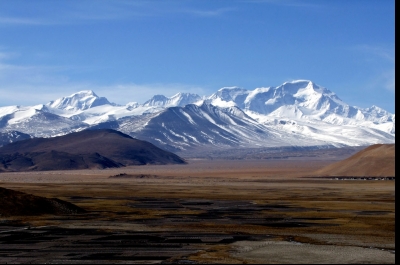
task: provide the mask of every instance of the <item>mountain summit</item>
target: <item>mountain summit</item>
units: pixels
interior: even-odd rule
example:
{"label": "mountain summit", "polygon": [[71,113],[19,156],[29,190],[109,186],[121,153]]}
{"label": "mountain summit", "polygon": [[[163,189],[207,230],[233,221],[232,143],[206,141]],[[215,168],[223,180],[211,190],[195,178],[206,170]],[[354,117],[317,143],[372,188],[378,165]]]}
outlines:
{"label": "mountain summit", "polygon": [[91,90],[85,90],[73,94],[67,97],[63,97],[50,102],[45,105],[50,108],[70,111],[85,110],[94,107],[107,104],[112,104],[104,97],[99,97]]}
{"label": "mountain summit", "polygon": [[0,108],[0,131],[4,136],[11,131],[27,134],[32,137],[53,137],[87,129],[114,129],[136,138],[148,141],[162,148],[172,151],[192,150],[196,148],[246,148],[292,146],[360,146],[383,143],[395,143],[395,115],[375,106],[365,109],[350,105],[341,100],[334,92],[309,80],[296,80],[274,87],[261,87],[250,90],[238,87],[223,87],[211,95],[206,97],[188,93],[178,93],[171,97],[156,95],[141,105],[133,101],[125,105],[110,103],[106,98],[97,96],[93,91],[83,91],[50,102],[46,104],[27,107],[13,106]]}
{"label": "mountain summit", "polygon": [[208,102],[214,105],[223,107],[235,105],[244,110],[254,114],[269,115],[273,117],[287,117],[323,120],[329,123],[338,123],[338,120],[349,118],[357,120],[363,120],[368,117],[366,120],[377,121],[391,121],[392,117],[389,113],[382,110],[378,111],[376,108],[366,109],[351,106],[343,102],[336,94],[325,88],[317,85],[311,81],[307,80],[299,80],[291,82],[286,82],[280,86],[276,87],[257,88],[252,91],[238,88],[223,88],[208,98]]}
{"label": "mountain summit", "polygon": [[188,104],[192,104],[202,100],[202,99],[203,98],[196,94],[188,93],[177,93],[177,94],[169,98],[164,96],[165,95],[157,95],[153,96],[150,100],[146,101],[143,105],[146,106],[150,106],[169,107],[177,107],[175,106],[183,107]]}

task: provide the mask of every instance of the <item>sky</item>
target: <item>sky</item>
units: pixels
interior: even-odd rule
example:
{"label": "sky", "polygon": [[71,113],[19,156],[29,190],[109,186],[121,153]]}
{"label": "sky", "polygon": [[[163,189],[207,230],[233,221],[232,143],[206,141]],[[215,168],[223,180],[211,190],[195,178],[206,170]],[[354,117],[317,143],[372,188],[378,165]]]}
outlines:
{"label": "sky", "polygon": [[179,92],[195,93],[207,97],[223,87],[236,86],[251,90],[260,87],[279,86],[285,82],[299,79],[311,81],[334,92],[347,104],[364,108],[374,105],[395,113],[395,15],[394,0],[157,0],[56,0],[0,0],[0,106],[20,105],[25,106],[40,104],[83,90],[93,90],[97,95],[119,104],[134,102],[143,103],[157,93],[169,97]]}

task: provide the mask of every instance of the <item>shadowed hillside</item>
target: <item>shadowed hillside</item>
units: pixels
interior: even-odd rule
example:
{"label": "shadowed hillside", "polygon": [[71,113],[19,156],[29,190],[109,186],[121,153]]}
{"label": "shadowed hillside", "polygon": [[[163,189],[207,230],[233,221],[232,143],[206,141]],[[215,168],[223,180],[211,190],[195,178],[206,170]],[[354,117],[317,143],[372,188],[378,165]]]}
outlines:
{"label": "shadowed hillside", "polygon": [[395,176],[395,144],[374,144],[362,150],[350,157],[344,160],[325,167],[314,173],[320,176]]}
{"label": "shadowed hillside", "polygon": [[132,165],[157,164],[173,164],[186,163],[180,157],[170,152],[165,151],[147,142],[138,140],[120,132],[108,129],[110,130],[88,130],[52,138],[36,138],[15,142],[0,148],[0,171],[19,171],[42,170],[68,170],[73,169],[102,168],[118,167]]}
{"label": "shadowed hillside", "polygon": [[7,132],[0,132],[0,147],[10,143],[31,138],[32,137],[28,134],[23,133],[18,131],[9,131]]}
{"label": "shadowed hillside", "polygon": [[21,192],[3,188],[0,187],[0,216],[28,215],[55,214],[72,214],[81,213],[85,212],[85,210],[71,203],[55,198],[50,199]]}

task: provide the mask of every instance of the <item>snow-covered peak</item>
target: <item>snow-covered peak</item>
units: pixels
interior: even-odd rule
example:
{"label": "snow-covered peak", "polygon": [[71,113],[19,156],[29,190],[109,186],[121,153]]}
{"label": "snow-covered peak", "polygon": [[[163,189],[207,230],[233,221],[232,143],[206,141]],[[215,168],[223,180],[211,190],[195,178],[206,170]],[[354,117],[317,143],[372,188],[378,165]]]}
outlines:
{"label": "snow-covered peak", "polygon": [[112,104],[104,97],[99,97],[91,90],[84,90],[73,94],[67,97],[63,97],[50,102],[46,104],[46,106],[53,109],[57,109],[69,111],[85,110],[90,108],[107,104]]}
{"label": "snow-covered peak", "polygon": [[372,107],[365,109],[368,111],[378,113],[382,113],[387,114],[388,112],[379,107],[375,105],[370,106]]}
{"label": "snow-covered peak", "polygon": [[196,94],[190,93],[177,93],[177,94],[171,97],[170,100],[169,105],[172,106],[178,106],[182,107],[188,104],[192,104],[202,100],[203,98],[200,96]]}
{"label": "snow-covered peak", "polygon": [[202,100],[202,99],[203,98],[196,94],[188,93],[178,93],[173,96],[169,98],[163,95],[156,95],[154,96],[149,100],[144,103],[143,106],[149,106],[168,107],[175,107],[177,106],[182,107],[188,104],[192,104]]}
{"label": "snow-covered peak", "polygon": [[238,87],[234,86],[236,87],[224,87],[218,90],[217,92],[206,98],[205,102],[212,105],[221,107],[225,108],[226,107],[230,107],[235,106],[242,107],[242,103],[244,98],[246,97],[249,92],[248,90]]}
{"label": "snow-covered peak", "polygon": [[366,120],[370,120],[376,122],[385,122],[389,121],[390,122],[394,122],[395,120],[395,114],[392,114],[374,105],[369,108],[363,109],[362,110]]}
{"label": "snow-covered peak", "polygon": [[147,101],[142,105],[147,106],[164,106],[166,101],[168,101],[168,98],[163,95],[155,95],[149,100]]}
{"label": "snow-covered peak", "polygon": [[[308,80],[295,80],[276,87],[260,87],[250,90],[237,87],[223,87],[207,98],[188,93],[178,93],[170,97],[156,95],[144,104],[133,102],[123,105],[110,104],[107,99],[97,96],[92,90],[85,90],[50,102],[45,105],[0,107],[0,132],[17,131],[29,134],[36,137],[50,137],[88,128],[111,128],[120,130],[136,138],[146,140],[174,149],[213,145],[217,147],[223,146],[248,147],[303,145],[363,145],[375,143],[394,142],[395,128],[395,115],[375,106],[364,109],[348,105],[337,97],[335,93]],[[2,135],[8,140],[12,135]]]}
{"label": "snow-covered peak", "polygon": [[235,98],[238,96],[249,93],[248,92],[248,90],[239,87],[233,86],[235,87],[225,87],[221,88],[215,93],[208,97],[208,99],[214,99],[219,98],[224,101],[235,101]]}
{"label": "snow-covered peak", "polygon": [[217,93],[223,91],[230,91],[228,90],[234,91],[238,91],[242,90],[242,88],[237,86],[232,86],[230,87],[223,87],[219,89],[218,89]]}
{"label": "snow-covered peak", "polygon": [[268,93],[270,91],[271,87],[260,87],[262,88],[257,88],[252,91],[249,92],[244,102],[244,103],[248,103],[252,101],[255,97],[257,97],[258,94],[264,93]]}
{"label": "snow-covered peak", "polygon": [[13,113],[14,113],[20,109],[20,106],[14,105],[12,106],[10,106],[0,107],[0,119],[3,116],[9,115]]}
{"label": "snow-covered peak", "polygon": [[47,111],[47,107],[43,104],[40,104],[32,106],[32,108],[38,111],[42,110],[43,111]]}
{"label": "snow-covered peak", "polygon": [[297,80],[287,81],[282,84],[283,85],[289,84],[294,85],[296,84],[304,86],[305,85],[312,84],[314,83],[310,80],[304,79],[299,79]]}
{"label": "snow-covered peak", "polygon": [[95,91],[89,90],[84,90],[80,91],[71,95],[72,96],[76,95],[80,95],[81,97],[92,96],[99,97],[93,92]]}
{"label": "snow-covered peak", "polygon": [[[248,90],[237,87],[223,87],[206,99],[206,102],[219,107],[230,107],[235,106],[247,111],[264,115],[281,116],[286,115],[286,111],[289,110],[291,116],[303,119],[313,119],[322,120],[332,114],[343,116],[343,118],[348,118],[363,119],[363,113],[357,108],[349,106],[337,97],[336,94],[321,86],[320,86],[309,80],[297,80],[286,82],[279,86],[275,87],[262,87],[252,90]],[[292,110],[296,110],[296,114],[292,115]]]}
{"label": "snow-covered peak", "polygon": [[313,91],[317,92],[322,93],[324,92],[324,88],[321,87],[309,80],[296,80],[294,81],[286,82],[276,88],[277,90],[281,90],[284,93],[295,94],[301,91],[299,90],[312,92]]}
{"label": "snow-covered peak", "polygon": [[137,102],[129,102],[124,106],[129,107],[138,107],[139,105],[139,103]]}

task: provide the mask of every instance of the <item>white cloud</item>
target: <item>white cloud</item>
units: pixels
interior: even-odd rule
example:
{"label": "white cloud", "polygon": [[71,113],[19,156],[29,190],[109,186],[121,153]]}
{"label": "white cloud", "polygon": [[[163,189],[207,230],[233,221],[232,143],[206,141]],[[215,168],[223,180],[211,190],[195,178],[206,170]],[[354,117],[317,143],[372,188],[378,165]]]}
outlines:
{"label": "white cloud", "polygon": [[11,25],[19,26],[46,25],[75,24],[84,23],[88,21],[124,20],[131,19],[149,17],[155,17],[180,14],[190,15],[200,17],[216,17],[235,9],[228,7],[211,8],[203,7],[195,7],[190,1],[186,2],[180,1],[144,1],[106,0],[102,1],[86,0],[80,1],[66,1],[56,5],[51,5],[40,3],[33,5],[9,5],[8,11],[6,16],[0,11],[0,25],[10,26]]}
{"label": "white cloud", "polygon": [[68,67],[60,66],[51,66],[21,65],[6,63],[2,63],[0,60],[0,88],[6,86],[22,84],[40,85],[51,84],[61,82],[65,82],[69,78],[66,76],[61,74],[61,72],[65,71]]}
{"label": "white cloud", "polygon": [[361,53],[364,57],[364,62],[370,68],[372,73],[367,78],[367,88],[371,90],[380,90],[384,89],[395,93],[395,53],[394,48],[390,45],[376,45],[364,44],[351,47],[351,49]]}
{"label": "white cloud", "polygon": [[224,14],[232,11],[236,9],[234,8],[221,8],[217,9],[210,10],[194,9],[188,9],[175,11],[178,12],[190,14],[191,14],[202,17],[213,17],[220,16]]}
{"label": "white cloud", "polygon": [[47,24],[44,20],[37,18],[30,18],[12,17],[6,17],[0,16],[0,25],[42,25]]}
{"label": "white cloud", "polygon": [[381,46],[373,45],[361,44],[363,45],[358,45],[353,48],[364,53],[369,56],[373,56],[387,61],[393,63],[394,63],[395,59],[395,57],[394,48],[385,47]]}
{"label": "white cloud", "polygon": [[291,7],[300,7],[309,8],[322,7],[322,5],[313,3],[309,3],[305,1],[293,0],[242,0],[244,1],[239,1],[245,3],[264,4],[270,4],[282,6]]}
{"label": "white cloud", "polygon": [[72,81],[67,73],[71,70],[75,71],[80,67],[64,66],[24,65],[20,65],[12,62],[8,62],[8,59],[15,57],[15,53],[4,52],[0,52],[0,106],[17,105],[27,105],[44,104],[52,100],[75,93],[82,90],[92,90],[100,96],[103,96],[118,104],[124,104],[134,101],[141,103],[149,99],[156,94],[162,94],[166,96],[171,96],[179,92],[188,92],[203,95],[206,90],[199,86],[178,83],[170,84],[155,83],[149,84],[124,83],[107,84],[109,85],[100,84],[90,81]]}
{"label": "white cloud", "polygon": [[18,58],[22,55],[12,52],[5,52],[0,50],[0,106],[17,105],[29,105],[44,104],[50,101],[64,96],[68,96],[82,90],[92,90],[99,96],[104,96],[110,101],[119,104],[124,104],[134,101],[142,103],[149,99],[156,94],[162,94],[166,96],[172,96],[179,92],[186,92],[204,95],[206,90],[199,86],[187,84],[175,83],[149,83],[145,84],[129,83],[119,83],[99,84],[92,80],[79,81],[71,80],[70,76],[71,72],[93,71],[92,67],[80,66],[34,65],[21,65],[12,59]]}
{"label": "white cloud", "polygon": [[377,75],[372,77],[369,81],[369,86],[373,89],[377,89],[377,90],[381,89],[385,89],[394,93],[395,91],[395,74],[394,69],[392,70],[382,71],[381,73]]}

